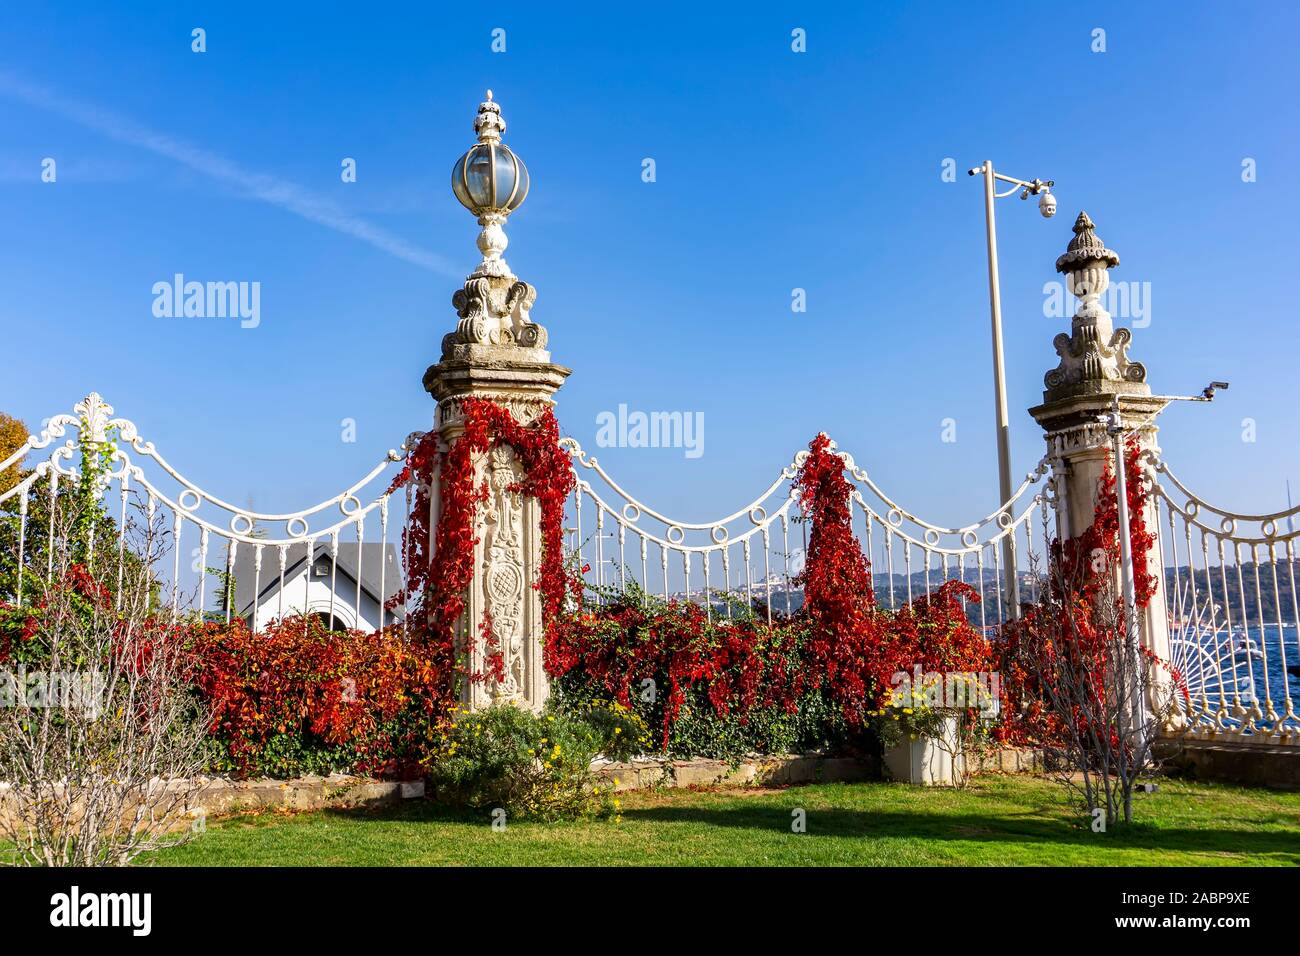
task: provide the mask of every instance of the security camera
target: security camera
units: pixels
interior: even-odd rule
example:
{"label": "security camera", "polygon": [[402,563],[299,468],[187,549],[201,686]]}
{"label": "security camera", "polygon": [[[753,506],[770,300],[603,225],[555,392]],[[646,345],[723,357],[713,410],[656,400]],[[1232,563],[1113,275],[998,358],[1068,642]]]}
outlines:
{"label": "security camera", "polygon": [[1057,205],[1055,197],[1046,189],[1040,194],[1039,207],[1041,213],[1044,218],[1051,218],[1055,215]]}

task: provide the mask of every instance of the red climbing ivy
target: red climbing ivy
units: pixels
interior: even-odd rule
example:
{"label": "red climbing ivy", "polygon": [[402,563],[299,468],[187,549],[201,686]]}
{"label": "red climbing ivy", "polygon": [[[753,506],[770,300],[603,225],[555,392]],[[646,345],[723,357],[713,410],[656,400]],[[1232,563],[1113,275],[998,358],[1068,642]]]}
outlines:
{"label": "red climbing ivy", "polygon": [[[1089,695],[1101,711],[1110,689],[1105,686],[1106,662],[1123,599],[1111,581],[1120,560],[1117,482],[1113,462],[1108,464],[1099,482],[1093,522],[1079,536],[1052,543],[1045,593],[1037,603],[1025,609],[1021,617],[1002,625],[999,649],[1006,715],[998,734],[1006,741],[1030,744],[1059,737],[1068,722],[1083,727],[1090,717],[1084,713],[1065,714],[1050,704],[1042,682],[1045,675],[1058,674],[1064,679],[1092,680]],[[1124,462],[1136,604],[1140,611],[1157,595],[1158,577],[1150,571],[1149,560],[1155,537],[1146,524],[1150,491],[1141,463],[1142,450],[1135,437],[1130,437],[1125,447]],[[1176,685],[1183,686],[1181,674],[1144,647],[1140,651],[1153,665],[1170,671]],[[1108,600],[1116,607],[1103,607]]]}
{"label": "red climbing ivy", "polygon": [[[539,503],[542,552],[538,580],[533,584],[541,593],[543,617],[548,634],[556,627],[567,595],[577,585],[564,566],[562,533],[565,503],[576,483],[568,454],[559,446],[559,425],[549,407],[529,425],[520,424],[506,407],[486,399],[472,397],[461,400],[462,431],[447,451],[440,451],[439,433],[430,431],[416,446],[405,469],[394,479],[390,492],[414,481],[414,509],[403,540],[407,569],[407,587],[392,602],[417,599],[409,620],[416,638],[430,655],[450,662],[456,659],[455,627],[466,611],[466,597],[473,580],[477,508],[490,497],[486,479],[476,477],[476,460],[496,446],[509,445],[521,463],[524,478],[507,490],[535,499]],[[487,673],[469,673],[461,661],[461,674],[473,681],[501,675],[501,653],[493,648],[487,656]],[[439,516],[431,549],[429,527],[430,497],[437,481],[439,490]],[[470,623],[470,634],[477,632],[490,648],[492,641],[491,620]]]}
{"label": "red climbing ivy", "polygon": [[844,473],[844,462],[824,432],[815,437],[795,480],[799,503],[810,526],[805,568],[797,580],[804,588],[804,613],[809,628],[803,652],[813,680],[827,683],[849,722],[860,722],[868,711],[877,709],[879,692],[893,670],[886,659],[881,616],[876,606],[867,561],[854,534],[850,506],[851,486]]}

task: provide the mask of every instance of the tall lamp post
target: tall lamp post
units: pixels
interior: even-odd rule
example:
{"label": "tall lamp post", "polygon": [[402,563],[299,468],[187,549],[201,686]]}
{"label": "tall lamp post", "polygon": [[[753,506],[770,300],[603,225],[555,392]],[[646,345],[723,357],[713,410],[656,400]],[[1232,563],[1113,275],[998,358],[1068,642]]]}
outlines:
{"label": "tall lamp post", "polygon": [[[1013,493],[1009,433],[1009,418],[1006,391],[994,201],[1021,190],[1021,199],[1027,199],[1029,195],[1038,195],[1040,213],[1050,219],[1056,212],[1056,201],[1050,190],[1055,181],[1024,181],[996,172],[991,162],[986,160],[983,165],[969,170],[968,175],[984,174],[989,286],[991,316],[999,474],[1000,504],[1005,503]],[[1012,617],[1019,617],[1019,595],[1013,535],[1007,533],[1002,542],[1003,592]],[[999,194],[996,182],[1010,183],[1012,187]]]}

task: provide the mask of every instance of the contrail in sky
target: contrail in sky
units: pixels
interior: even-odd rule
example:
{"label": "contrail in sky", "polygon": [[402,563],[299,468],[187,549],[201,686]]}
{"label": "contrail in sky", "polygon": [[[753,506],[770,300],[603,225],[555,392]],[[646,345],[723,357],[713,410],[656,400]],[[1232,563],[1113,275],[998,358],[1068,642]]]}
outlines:
{"label": "contrail in sky", "polygon": [[339,232],[361,240],[398,258],[439,274],[454,278],[463,278],[464,270],[438,254],[419,248],[365,220],[350,214],[329,198],[315,194],[288,180],[249,169],[218,154],[141,125],[130,118],[88,102],[65,97],[50,89],[34,85],[8,72],[0,71],[0,93],[34,106],[48,110],[116,141],[149,151],[172,160],[216,181],[233,187],[247,195]]}

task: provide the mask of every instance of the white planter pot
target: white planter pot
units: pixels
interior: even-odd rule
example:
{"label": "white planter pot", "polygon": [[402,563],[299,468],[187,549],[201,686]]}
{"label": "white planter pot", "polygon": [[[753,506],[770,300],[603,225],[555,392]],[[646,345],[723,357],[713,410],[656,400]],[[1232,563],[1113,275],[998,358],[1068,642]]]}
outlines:
{"label": "white planter pot", "polygon": [[932,737],[920,736],[916,740],[905,739],[898,745],[884,750],[884,765],[894,781],[930,786],[955,786],[965,774],[966,756],[958,750],[957,716],[944,717],[944,743]]}

